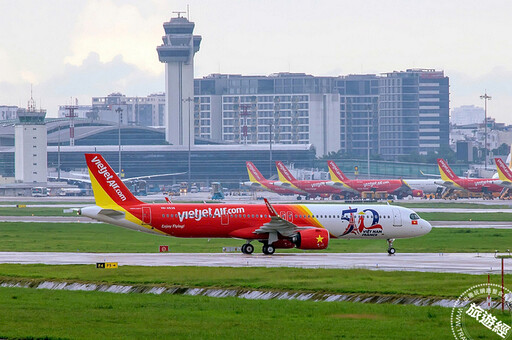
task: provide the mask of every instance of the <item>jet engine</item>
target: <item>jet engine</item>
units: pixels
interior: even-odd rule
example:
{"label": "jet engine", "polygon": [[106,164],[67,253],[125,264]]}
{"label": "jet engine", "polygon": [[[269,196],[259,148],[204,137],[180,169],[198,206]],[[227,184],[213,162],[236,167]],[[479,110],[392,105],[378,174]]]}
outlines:
{"label": "jet engine", "polygon": [[413,189],[412,192],[412,196],[415,197],[423,197],[424,193],[423,190]]}
{"label": "jet engine", "polygon": [[314,250],[323,249],[327,248],[329,241],[329,232],[325,229],[317,228],[308,229],[302,230],[298,232],[292,237],[292,241],[297,248],[307,250]]}

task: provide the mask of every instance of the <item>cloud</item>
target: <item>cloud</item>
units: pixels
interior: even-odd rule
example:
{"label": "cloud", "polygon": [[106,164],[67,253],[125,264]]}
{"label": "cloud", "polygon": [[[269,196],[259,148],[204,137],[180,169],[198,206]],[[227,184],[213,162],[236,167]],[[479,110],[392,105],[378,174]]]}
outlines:
{"label": "cloud", "polygon": [[157,57],[156,48],[163,33],[161,16],[149,11],[142,11],[134,5],[127,3],[121,3],[108,0],[90,0],[78,17],[71,43],[71,55],[67,56],[64,61],[73,65],[79,65],[93,52],[97,54],[102,62],[109,62],[119,55],[130,64],[136,65],[141,69],[154,74],[161,72],[161,66]]}
{"label": "cloud", "polygon": [[486,74],[476,76],[456,71],[445,71],[450,78],[451,108],[463,105],[474,105],[483,107],[484,103],[480,96],[486,91],[492,98],[488,103],[488,116],[498,119],[496,121],[512,124],[512,113],[510,107],[512,100],[512,84],[510,80],[512,77],[512,70],[504,67],[496,67]]}
{"label": "cloud", "polygon": [[[93,96],[105,96],[114,92],[120,92],[128,96],[147,96],[148,94],[165,91],[164,76],[162,64],[160,74],[152,74],[140,69],[136,66],[125,62],[123,57],[119,55],[108,62],[102,62],[97,53],[90,53],[85,59],[82,64],[78,66],[67,64],[62,73],[47,80],[34,87],[34,97],[38,106],[48,110],[48,117],[56,117],[59,105],[64,105],[72,103],[71,98],[77,98],[80,105],[90,105]],[[18,83],[0,82],[0,91],[6,98],[0,97],[0,101],[4,100],[3,105],[19,105],[24,106],[30,95],[30,85],[26,83]],[[23,93],[27,95],[13,102],[12,98],[17,98],[16,93]],[[11,100],[6,101],[7,97]]]}

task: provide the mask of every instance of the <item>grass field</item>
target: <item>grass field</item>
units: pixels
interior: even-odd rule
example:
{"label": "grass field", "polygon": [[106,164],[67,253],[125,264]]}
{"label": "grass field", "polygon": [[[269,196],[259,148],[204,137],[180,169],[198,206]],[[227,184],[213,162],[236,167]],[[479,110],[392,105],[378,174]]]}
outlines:
{"label": "grass field", "polygon": [[72,216],[72,213],[63,213],[64,208],[48,207],[27,207],[23,208],[9,207],[0,207],[0,216]]}
{"label": "grass field", "polygon": [[[244,241],[233,239],[211,239],[197,238],[189,239],[169,237],[149,234],[130,230],[106,224],[76,223],[65,224],[61,223],[34,223],[4,222],[0,225],[0,251],[37,251],[72,252],[158,252],[158,245],[169,245],[171,252],[220,252],[224,246],[241,246]],[[398,252],[493,252],[497,249],[501,251],[512,248],[512,230],[494,229],[434,228],[429,234],[417,238],[396,240],[394,245]],[[385,240],[339,240],[332,239],[324,252],[377,252],[384,253],[387,249],[387,244]],[[297,249],[284,250],[278,248],[277,252],[305,252]],[[260,252],[259,243],[255,243],[257,252]]]}
{"label": "grass field", "polygon": [[[487,275],[478,275],[443,273],[401,272],[374,271],[362,269],[311,269],[289,268],[243,268],[221,267],[158,267],[122,266],[114,270],[99,270],[93,265],[69,265],[65,266],[34,264],[0,264],[0,280],[19,279],[34,281],[46,280],[133,285],[150,285],[170,287],[174,286],[193,287],[205,287],[306,292],[337,293],[350,293],[380,295],[397,295],[431,297],[457,297],[466,289],[476,284],[487,282]],[[500,283],[501,277],[497,275],[491,275],[491,283]],[[505,275],[505,282],[512,281],[512,275]]]}
{"label": "grass field", "polygon": [[[265,301],[230,298],[216,298],[166,295],[124,294],[38,290],[15,288],[0,288],[0,308],[6,312],[0,313],[0,337],[23,338],[118,339],[260,339],[269,337],[283,339],[436,339],[451,338],[449,308],[361,304],[357,303],[272,300]],[[485,337],[487,329],[481,326],[471,333]]]}

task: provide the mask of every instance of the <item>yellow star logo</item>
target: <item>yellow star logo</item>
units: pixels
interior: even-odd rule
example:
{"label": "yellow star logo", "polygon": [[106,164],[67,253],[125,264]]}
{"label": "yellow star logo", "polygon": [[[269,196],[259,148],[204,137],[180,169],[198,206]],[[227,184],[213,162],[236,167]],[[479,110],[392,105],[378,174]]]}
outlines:
{"label": "yellow star logo", "polygon": [[317,241],[317,243],[322,243],[324,238],[323,237],[319,235],[316,239]]}

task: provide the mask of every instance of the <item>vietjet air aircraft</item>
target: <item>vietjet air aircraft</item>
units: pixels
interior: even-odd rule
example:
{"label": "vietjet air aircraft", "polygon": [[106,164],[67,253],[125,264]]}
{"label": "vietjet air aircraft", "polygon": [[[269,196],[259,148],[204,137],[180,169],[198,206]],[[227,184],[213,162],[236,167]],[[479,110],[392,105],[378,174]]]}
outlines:
{"label": "vietjet air aircraft", "polygon": [[462,190],[470,192],[475,192],[489,194],[496,192],[498,193],[502,191],[503,187],[498,184],[502,181],[496,179],[466,178],[461,178],[456,175],[444,159],[437,159],[439,169],[442,181],[436,182],[438,184],[448,188],[448,192],[444,196],[456,190]]}
{"label": "vietjet air aircraft", "polygon": [[[334,195],[339,195],[342,191],[342,189],[336,187],[328,184],[331,181],[325,180],[298,180],[294,177],[286,166],[280,161],[276,161],[276,165],[280,181],[282,187],[293,188],[306,192],[307,194],[306,198],[315,198],[316,196],[327,197]],[[300,199],[300,195],[296,198]]]}
{"label": "vietjet air aircraft", "polygon": [[342,185],[350,187],[360,193],[367,191],[382,191],[392,195],[396,195],[399,197],[403,197],[411,195],[414,197],[423,197],[423,191],[419,190],[413,190],[405,181],[398,179],[365,180],[351,180],[347,178],[334,161],[327,161],[333,185]]}
{"label": "vietjet air aircraft", "polygon": [[502,198],[505,196],[510,195],[512,187],[512,171],[510,167],[500,158],[495,158],[495,162],[497,167],[497,171],[499,178],[501,181],[500,185],[503,186],[504,189],[499,197]]}
{"label": "vietjet air aircraft", "polygon": [[266,199],[264,204],[171,204],[151,204],[140,201],[130,192],[100,154],[85,154],[96,205],[79,209],[79,214],[104,222],[131,229],[164,235],[193,238],[235,238],[247,240],[242,247],[242,253],[250,254],[255,250],[251,242],[257,240],[264,244],[262,248],[264,254],[273,254],[276,248],[326,249],[331,238],[358,239],[388,239],[388,253],[394,254],[393,241],[397,238],[409,238],[427,234],[431,229],[431,225],[409,209],[401,207],[385,205],[367,205],[355,206],[323,204],[299,205],[282,204],[271,205]]}
{"label": "vietjet air aircraft", "polygon": [[265,179],[263,176],[253,163],[247,160],[246,165],[248,171],[250,182],[245,182],[242,184],[250,188],[267,190],[282,195],[293,195],[297,194],[302,195],[306,195],[307,193],[300,189],[283,185],[278,181],[273,181]]}

